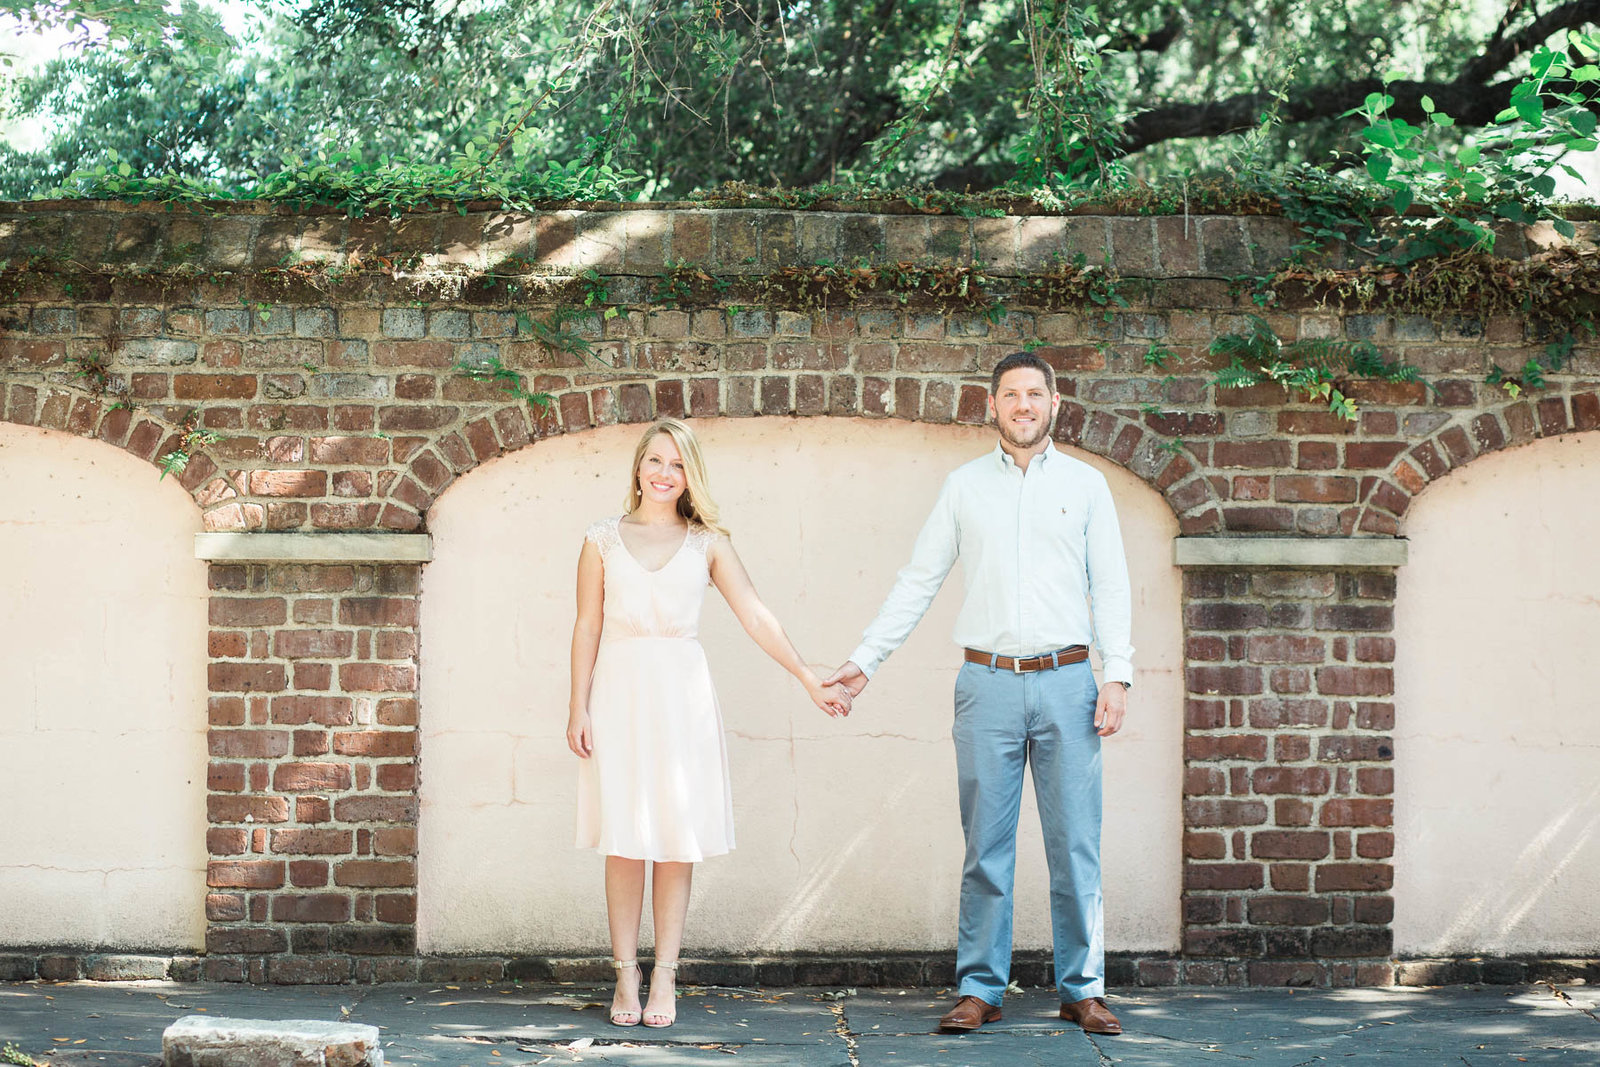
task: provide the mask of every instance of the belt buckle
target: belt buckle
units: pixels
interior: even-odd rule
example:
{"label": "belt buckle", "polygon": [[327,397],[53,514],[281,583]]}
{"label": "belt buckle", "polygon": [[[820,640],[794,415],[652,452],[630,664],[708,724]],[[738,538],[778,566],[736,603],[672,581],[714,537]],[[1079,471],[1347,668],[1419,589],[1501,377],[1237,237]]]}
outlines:
{"label": "belt buckle", "polygon": [[1018,656],[1012,656],[1012,671],[1014,675],[1019,675],[1024,672],[1021,667],[1022,657]]}

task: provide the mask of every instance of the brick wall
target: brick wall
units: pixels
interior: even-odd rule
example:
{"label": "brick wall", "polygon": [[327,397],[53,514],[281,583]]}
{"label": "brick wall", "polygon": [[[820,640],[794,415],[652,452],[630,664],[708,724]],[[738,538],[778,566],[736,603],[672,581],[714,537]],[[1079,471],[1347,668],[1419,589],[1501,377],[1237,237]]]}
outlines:
{"label": "brick wall", "polygon": [[[1348,384],[1363,411],[1352,424],[1270,387],[1216,390],[1208,344],[1258,310],[1232,280],[1273,271],[1296,238],[1283,219],[1042,217],[996,219],[678,208],[514,215],[491,210],[367,220],[257,208],[205,213],[51,201],[0,208],[0,416],[97,439],[151,461],[179,446],[184,419],[222,435],[179,475],[211,531],[425,532],[429,505],[476,465],[549,436],[658,417],[820,416],[981,423],[987,370],[999,356],[1028,343],[1063,373],[1058,440],[1114,459],[1163,494],[1185,535],[1302,542],[1394,538],[1415,493],[1479,455],[1548,435],[1600,428],[1600,351],[1586,346],[1544,391],[1514,399],[1482,380],[1492,364],[1515,368],[1543,347],[1517,318],[1374,313],[1309,303],[1264,312],[1279,336],[1366,339],[1423,369],[1428,384]],[[1394,569],[1356,563],[1295,567],[1266,563],[1188,569],[1184,938],[1179,960],[1130,961],[1117,974],[1142,982],[1381,983],[1405,976],[1391,961],[1391,753]],[[212,564],[207,977],[271,982],[415,976],[415,953],[416,615],[420,565],[372,562]],[[982,267],[1003,310],[991,315],[882,291],[846,303],[737,295],[776,270],[858,260]],[[1051,304],[1026,282],[1078,253],[1116,266],[1127,306]],[[582,305],[573,275],[592,268],[621,313],[574,322],[595,353],[585,360],[542,344],[536,326],[559,304]],[[652,301],[671,263],[693,263],[729,283],[727,298],[680,306]],[[495,359],[555,401],[534,410],[452,368]],[[106,360],[104,388],[74,372],[91,356]],[[1540,234],[1507,233],[1511,254],[1534,252]],[[1146,365],[1152,343],[1171,349],[1174,365]]]}
{"label": "brick wall", "polygon": [[415,701],[419,568],[415,565],[211,565],[209,710],[207,955],[203,972],[207,979],[287,982],[365,980],[405,977],[407,972],[385,967],[386,958],[415,954],[418,709]]}

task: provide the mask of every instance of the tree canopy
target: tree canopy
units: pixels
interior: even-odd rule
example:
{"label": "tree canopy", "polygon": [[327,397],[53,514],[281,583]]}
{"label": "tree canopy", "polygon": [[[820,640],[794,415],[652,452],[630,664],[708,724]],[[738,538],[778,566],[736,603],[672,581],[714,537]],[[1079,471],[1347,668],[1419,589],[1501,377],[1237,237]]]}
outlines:
{"label": "tree canopy", "polygon": [[[249,28],[230,37],[213,9],[188,0],[177,6],[109,0],[0,1],[0,8],[38,25],[69,25],[83,37],[83,47],[3,84],[5,111],[44,117],[51,136],[36,152],[0,146],[0,197],[39,195],[96,166],[136,176],[172,172],[236,189],[316,157],[369,167],[400,162],[451,176],[568,195],[673,198],[731,183],[794,188],[830,182],[952,190],[1063,189],[1129,181],[1181,181],[1313,162],[1336,172],[1362,161],[1361,132],[1375,121],[1427,124],[1433,113],[1453,119],[1430,133],[1459,148],[1474,129],[1502,120],[1540,47],[1583,67],[1566,34],[1600,24],[1600,0],[1128,0],[1116,5],[1039,0],[798,0],[277,0],[257,4]],[[1369,104],[1386,93],[1392,99],[1375,120]]]}

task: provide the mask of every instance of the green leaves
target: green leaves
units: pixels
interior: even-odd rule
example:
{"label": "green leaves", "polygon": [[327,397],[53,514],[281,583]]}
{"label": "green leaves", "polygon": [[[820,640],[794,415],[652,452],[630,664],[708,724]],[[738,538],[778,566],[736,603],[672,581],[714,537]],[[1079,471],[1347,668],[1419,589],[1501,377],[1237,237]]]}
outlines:
{"label": "green leaves", "polygon": [[1210,354],[1229,358],[1230,364],[1217,372],[1211,383],[1218,388],[1241,388],[1271,381],[1302,395],[1307,400],[1323,402],[1331,413],[1352,422],[1357,417],[1357,404],[1338,387],[1343,375],[1389,381],[1408,382],[1421,380],[1419,369],[1400,361],[1386,361],[1377,347],[1366,341],[1349,342],[1321,338],[1300,340],[1285,345],[1264,319],[1251,314],[1249,333],[1218,336],[1211,345]]}

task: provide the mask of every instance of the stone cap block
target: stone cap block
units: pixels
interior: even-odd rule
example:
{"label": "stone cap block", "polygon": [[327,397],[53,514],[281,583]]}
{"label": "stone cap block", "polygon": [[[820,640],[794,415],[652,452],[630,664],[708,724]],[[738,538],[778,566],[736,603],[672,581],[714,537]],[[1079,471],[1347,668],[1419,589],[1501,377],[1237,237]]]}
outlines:
{"label": "stone cap block", "polygon": [[317,1020],[258,1020],[189,1015],[176,1020],[163,1033],[163,1067],[382,1067],[383,1061],[378,1027],[372,1025],[328,1022]]}

